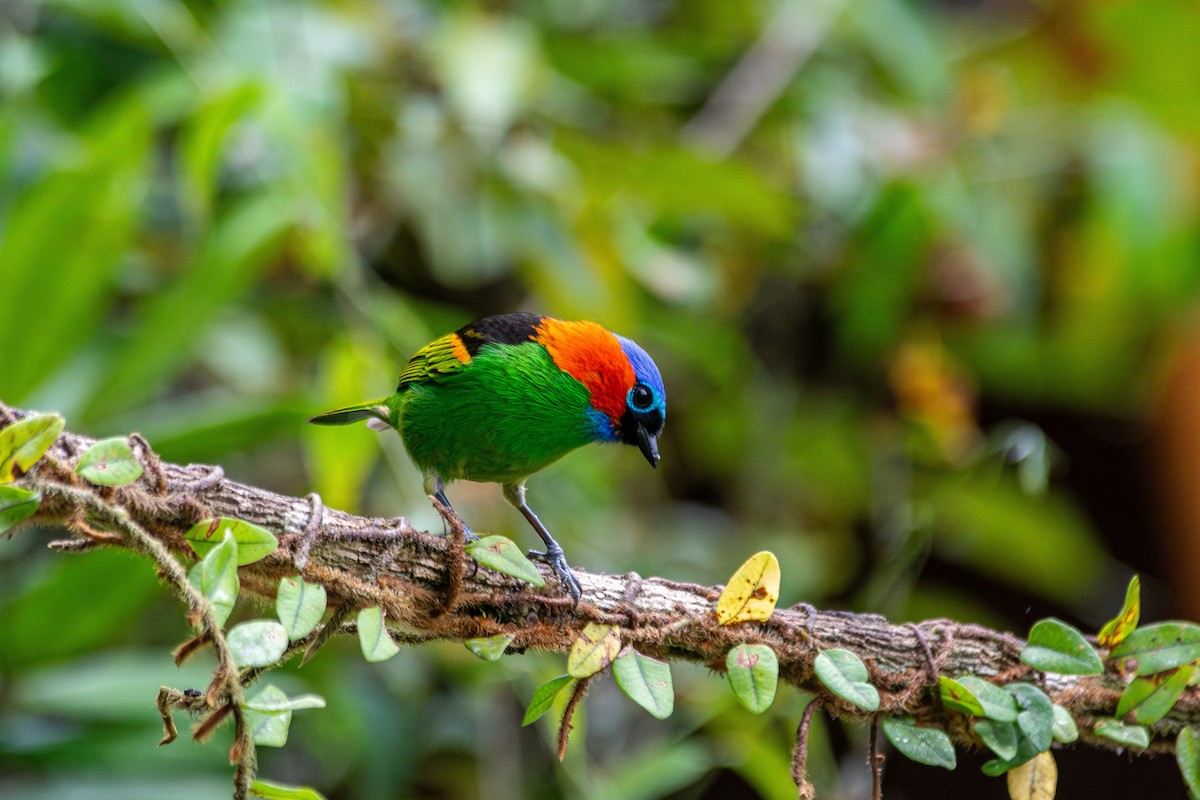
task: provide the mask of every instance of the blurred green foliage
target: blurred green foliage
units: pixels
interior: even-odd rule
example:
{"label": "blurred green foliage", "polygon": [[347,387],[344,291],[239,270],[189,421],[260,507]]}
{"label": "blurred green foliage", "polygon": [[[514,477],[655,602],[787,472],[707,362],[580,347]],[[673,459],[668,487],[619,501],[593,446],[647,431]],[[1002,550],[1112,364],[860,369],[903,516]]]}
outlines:
{"label": "blurred green foliage", "polygon": [[[896,619],[948,616],[1024,629],[1031,604],[1100,624],[1124,582],[1080,501],[1046,468],[1052,446],[1025,448],[1027,472],[1005,468],[993,422],[1044,413],[1135,421],[1200,288],[1197,160],[1200,11],[1179,3],[919,3],[896,0],[416,2],[233,0],[44,0],[0,7],[0,400],[64,414],[71,428],[99,436],[141,431],[166,459],[220,463],[232,477],[363,513],[404,513],[422,526],[439,526],[395,437],[303,426],[311,412],[390,391],[402,362],[423,343],[480,315],[521,309],[596,320],[644,344],[664,371],[671,404],[659,473],[614,447],[583,450],[531,482],[533,503],[578,567],[717,583],[757,549],[773,550],[783,566],[782,599],[883,612]],[[554,760],[551,717],[520,731],[520,714],[535,685],[562,672],[562,658],[536,653],[485,665],[460,646],[429,646],[374,667],[363,662],[355,642],[341,642],[275,682],[327,697],[329,708],[297,716],[287,748],[261,753],[264,778],[315,785],[330,797],[794,797],[786,762],[803,698],[784,688],[769,714],[748,715],[718,678],[677,665],[675,715],[658,723],[607,685],[592,691],[564,764]],[[187,636],[181,611],[156,584],[148,564],[114,552],[73,557],[43,553],[46,536],[23,533],[0,543],[0,791],[4,797],[218,797],[229,790],[223,743],[152,748],[160,733],[151,701],[158,685],[206,686],[205,663],[174,669],[169,648]],[[451,495],[476,530],[529,535],[493,487],[462,484]],[[839,784],[839,758],[859,772],[862,735],[819,729],[810,766],[820,789]]]}

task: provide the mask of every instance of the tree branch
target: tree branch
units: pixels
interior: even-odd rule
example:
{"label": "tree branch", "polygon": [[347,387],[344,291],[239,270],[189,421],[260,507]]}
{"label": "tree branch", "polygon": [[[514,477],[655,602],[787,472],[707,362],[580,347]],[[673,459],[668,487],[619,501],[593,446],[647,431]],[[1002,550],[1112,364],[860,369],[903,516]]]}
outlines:
{"label": "tree branch", "polygon": [[[1035,683],[1074,715],[1084,742],[1118,751],[1121,745],[1092,733],[1096,723],[1112,716],[1126,680],[1112,670],[1095,677],[1044,675],[1018,661],[1024,641],[1009,633],[942,618],[897,626],[876,615],[817,609],[807,603],[775,611],[767,622],[718,626],[713,608],[721,588],[650,578],[578,572],[584,595],[577,608],[546,565],[538,565],[548,583],[541,591],[464,558],[460,535],[438,536],[415,530],[406,518],[361,517],[324,507],[316,496],[289,497],[226,479],[216,466],[163,464],[137,434],[130,438],[147,471],[134,483],[117,489],[95,486],[74,475],[73,466],[93,440],[67,431],[16,485],[38,491],[43,499],[33,522],[66,524],[76,537],[50,546],[67,551],[116,546],[142,552],[159,548],[178,562],[195,559],[182,534],[202,518],[228,516],[268,528],[279,537],[280,547],[266,558],[238,569],[243,593],[271,603],[280,578],[297,575],[326,588],[334,619],[290,648],[286,657],[312,649],[329,635],[354,630],[346,622],[357,609],[378,606],[385,610],[395,639],[408,644],[512,634],[511,653],[531,649],[566,652],[589,621],[619,625],[622,642],[644,654],[669,661],[691,661],[723,674],[727,652],[737,644],[767,644],[777,653],[781,679],[817,697],[826,712],[866,723],[875,717],[830,693],[814,675],[813,661],[819,649],[844,648],[855,652],[869,667],[870,681],[880,692],[879,716],[909,714],[922,724],[940,727],[961,743],[977,743],[966,716],[941,705],[936,689],[939,675],[976,675],[1001,684],[1019,680]],[[1200,689],[1190,686],[1168,715],[1151,726],[1151,751],[1171,751],[1179,729],[1200,722]],[[0,405],[0,429],[29,414]],[[148,532],[153,542],[140,542],[134,528]],[[174,586],[179,574],[163,575]]]}

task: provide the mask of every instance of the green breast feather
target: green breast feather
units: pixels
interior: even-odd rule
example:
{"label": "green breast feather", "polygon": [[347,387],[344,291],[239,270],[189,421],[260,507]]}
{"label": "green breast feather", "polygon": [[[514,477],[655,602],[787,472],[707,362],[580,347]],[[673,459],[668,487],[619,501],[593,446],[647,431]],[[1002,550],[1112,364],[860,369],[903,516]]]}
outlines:
{"label": "green breast feather", "polygon": [[568,452],[591,441],[592,436],[587,388],[557,367],[543,346],[533,342],[516,345],[488,345],[480,348],[471,361],[448,370],[421,368],[424,376],[420,379],[411,366],[405,368],[397,394],[391,399],[393,423],[401,435],[411,459],[427,474],[437,474],[447,480],[461,479],[506,483],[516,481],[545,467]]}

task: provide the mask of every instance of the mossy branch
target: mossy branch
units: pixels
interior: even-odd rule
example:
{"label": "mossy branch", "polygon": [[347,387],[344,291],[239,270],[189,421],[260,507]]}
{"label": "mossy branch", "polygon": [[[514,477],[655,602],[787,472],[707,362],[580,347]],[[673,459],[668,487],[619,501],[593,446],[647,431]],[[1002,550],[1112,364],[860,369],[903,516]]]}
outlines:
{"label": "mossy branch", "polygon": [[[152,557],[165,579],[195,611],[202,635],[218,640],[180,565],[195,558],[182,535],[201,518],[234,517],[264,527],[277,535],[281,546],[268,557],[239,569],[242,592],[270,604],[280,578],[297,575],[325,587],[334,620],[290,648],[285,658],[313,650],[331,634],[353,631],[348,621],[357,609],[378,606],[385,609],[395,640],[408,644],[512,634],[511,652],[532,649],[566,652],[589,621],[619,625],[622,641],[644,654],[669,661],[691,661],[724,673],[726,653],[737,644],[767,644],[778,654],[780,679],[816,696],[827,713],[868,723],[876,717],[831,694],[815,676],[812,663],[819,649],[845,648],[864,660],[881,698],[878,716],[911,715],[922,724],[940,727],[959,742],[977,744],[966,716],[941,706],[936,688],[939,676],[976,675],[1001,684],[1019,680],[1037,684],[1075,717],[1084,743],[1118,751],[1120,744],[1091,733],[1098,722],[1112,718],[1126,680],[1112,670],[1091,678],[1043,674],[1019,662],[1024,640],[1010,633],[944,619],[896,625],[877,615],[817,609],[807,604],[776,610],[767,622],[717,625],[714,607],[721,588],[627,574],[611,575],[578,571],[584,594],[577,608],[547,566],[539,565],[548,585],[541,590],[478,565],[462,553],[461,529],[453,524],[447,537],[418,531],[404,518],[363,517],[324,507],[317,496],[291,497],[229,480],[218,467],[162,463],[139,435],[130,436],[146,472],[135,482],[117,489],[94,486],[75,475],[71,468],[93,440],[65,431],[42,460],[17,482],[43,496],[33,522],[65,524],[75,536],[50,545],[66,552],[118,546]],[[1200,689],[1189,687],[1167,716],[1151,726],[1150,752],[1171,751],[1180,728],[1200,723]],[[209,700],[235,703],[241,696],[237,681],[214,681]],[[0,406],[0,429],[29,413]],[[160,697],[167,707],[193,707],[205,699]],[[259,671],[246,671],[241,682],[252,681]]]}

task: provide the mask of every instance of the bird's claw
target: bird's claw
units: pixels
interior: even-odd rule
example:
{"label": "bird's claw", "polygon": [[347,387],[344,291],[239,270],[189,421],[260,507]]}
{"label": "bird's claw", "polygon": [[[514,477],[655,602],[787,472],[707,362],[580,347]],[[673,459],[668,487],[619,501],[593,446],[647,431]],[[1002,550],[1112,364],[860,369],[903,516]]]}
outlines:
{"label": "bird's claw", "polygon": [[560,548],[552,548],[545,552],[531,551],[527,552],[528,557],[542,561],[552,568],[561,582],[571,594],[576,605],[580,602],[582,591],[582,587],[577,577],[566,561],[564,551]]}

